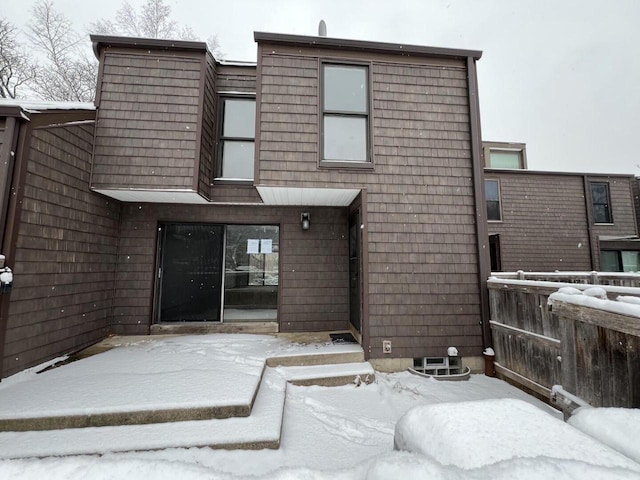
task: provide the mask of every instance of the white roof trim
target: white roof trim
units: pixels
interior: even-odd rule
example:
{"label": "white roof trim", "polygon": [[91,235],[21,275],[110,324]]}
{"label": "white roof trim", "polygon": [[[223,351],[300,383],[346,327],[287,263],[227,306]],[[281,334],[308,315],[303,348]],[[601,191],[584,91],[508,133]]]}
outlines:
{"label": "white roof trim", "polygon": [[349,206],[360,192],[360,189],[313,188],[303,188],[260,185],[256,187],[265,205],[294,206],[323,206],[332,207]]}
{"label": "white roof trim", "polygon": [[162,190],[138,189],[100,189],[92,188],[93,191],[115,199],[124,202],[159,203],[190,204],[209,204],[208,201],[193,190],[170,189]]}

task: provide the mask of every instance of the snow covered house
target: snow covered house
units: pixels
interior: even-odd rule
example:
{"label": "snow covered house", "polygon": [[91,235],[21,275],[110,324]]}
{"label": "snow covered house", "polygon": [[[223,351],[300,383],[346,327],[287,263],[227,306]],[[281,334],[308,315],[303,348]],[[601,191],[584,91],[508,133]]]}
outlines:
{"label": "snow covered house", "polygon": [[100,62],[95,109],[4,107],[1,115],[5,234],[2,249],[14,274],[13,291],[1,295],[0,340],[3,376],[98,341],[108,334],[222,331],[273,332],[350,331],[363,346],[366,357],[392,368],[410,366],[414,358],[446,355],[448,346],[455,346],[463,357],[479,357],[486,342],[486,280],[489,270],[476,64],[482,53],[474,51],[256,32],[257,64],[215,61],[204,43],[97,36],[90,37]]}
{"label": "snow covered house", "polygon": [[593,270],[615,272],[640,271],[640,243],[636,218],[637,196],[633,192],[635,180],[633,175],[537,171],[527,170],[526,149],[524,144],[485,142],[483,146],[485,161],[485,185],[491,265],[491,271],[589,271]]}

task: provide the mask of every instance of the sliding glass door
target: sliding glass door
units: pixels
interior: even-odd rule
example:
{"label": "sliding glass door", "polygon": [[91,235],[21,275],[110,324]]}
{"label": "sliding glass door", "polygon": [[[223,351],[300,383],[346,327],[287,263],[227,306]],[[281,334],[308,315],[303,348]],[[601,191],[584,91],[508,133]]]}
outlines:
{"label": "sliding glass door", "polygon": [[224,320],[228,322],[237,321],[275,321],[277,317],[277,301],[279,277],[278,265],[279,255],[279,226],[263,226],[229,225],[226,232],[224,297]]}
{"label": "sliding glass door", "polygon": [[279,226],[191,224],[170,224],[160,225],[161,241],[160,268],[158,273],[160,293],[158,315],[158,322],[222,321],[227,322],[277,321],[279,270]]}

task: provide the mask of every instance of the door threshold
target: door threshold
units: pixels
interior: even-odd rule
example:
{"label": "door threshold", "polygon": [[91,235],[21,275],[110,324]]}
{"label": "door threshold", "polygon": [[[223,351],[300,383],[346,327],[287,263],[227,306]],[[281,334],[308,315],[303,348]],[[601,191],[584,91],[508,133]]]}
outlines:
{"label": "door threshold", "polygon": [[265,334],[278,333],[279,327],[277,322],[238,322],[228,323],[206,322],[181,322],[177,323],[164,323],[151,325],[150,332],[151,335],[184,334],[199,334],[222,333],[240,333]]}

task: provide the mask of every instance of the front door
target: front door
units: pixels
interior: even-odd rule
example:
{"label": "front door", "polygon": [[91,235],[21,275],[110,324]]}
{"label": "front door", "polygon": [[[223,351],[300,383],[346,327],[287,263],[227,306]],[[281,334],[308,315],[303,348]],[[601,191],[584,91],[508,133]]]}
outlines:
{"label": "front door", "polygon": [[160,226],[162,234],[161,253],[159,276],[160,286],[160,296],[158,322],[219,321],[221,313],[222,269],[224,242],[224,226],[208,224],[165,224]]}
{"label": "front door", "polygon": [[358,335],[361,334],[362,314],[361,289],[361,230],[360,211],[356,211],[350,216],[349,223],[349,293],[350,315],[350,321],[352,328]]}

